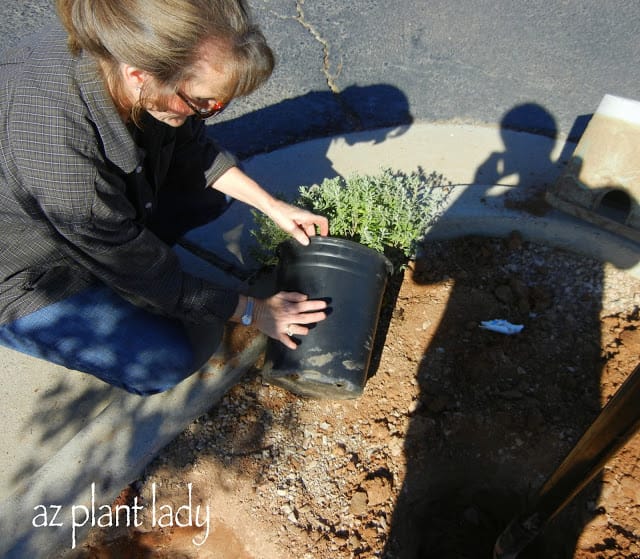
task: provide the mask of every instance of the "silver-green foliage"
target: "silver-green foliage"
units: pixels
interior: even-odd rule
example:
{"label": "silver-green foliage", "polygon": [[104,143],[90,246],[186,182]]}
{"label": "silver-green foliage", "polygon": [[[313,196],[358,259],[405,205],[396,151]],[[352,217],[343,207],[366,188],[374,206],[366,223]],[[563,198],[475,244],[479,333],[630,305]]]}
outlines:
{"label": "silver-green foliage", "polygon": [[[409,174],[384,168],[379,175],[352,175],[345,180],[341,177],[326,179],[319,185],[300,187],[298,197],[293,203],[327,217],[329,221],[331,235],[353,240],[380,252],[394,251],[399,252],[407,259],[414,256],[418,244],[429,227],[441,215],[451,184],[440,174],[434,172],[427,174],[421,169]],[[252,231],[260,247],[255,256],[263,263],[272,263],[271,256],[278,244],[286,239],[287,235],[261,213],[253,212],[258,229]]]}

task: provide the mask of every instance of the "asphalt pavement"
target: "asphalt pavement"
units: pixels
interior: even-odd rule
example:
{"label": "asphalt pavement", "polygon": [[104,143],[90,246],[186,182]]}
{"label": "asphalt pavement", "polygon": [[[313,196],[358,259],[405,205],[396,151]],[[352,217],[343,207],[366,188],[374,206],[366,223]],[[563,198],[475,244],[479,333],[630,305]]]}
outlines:
{"label": "asphalt pavement", "polygon": [[[634,99],[638,97],[640,46],[636,36],[640,23],[640,6],[636,0],[529,0],[520,3],[507,0],[403,0],[391,3],[380,0],[249,0],[254,13],[277,56],[277,69],[268,84],[255,94],[234,104],[225,119],[249,118],[231,127],[219,126],[217,134],[238,152],[258,152],[303,139],[363,128],[374,128],[413,121],[499,124],[521,104],[537,104],[550,116],[537,122],[534,115],[521,114],[506,124],[523,129],[576,136],[605,93]],[[52,0],[21,0],[2,3],[0,23],[0,48],[9,47],[26,34],[55,17]],[[256,111],[260,111],[260,127],[253,126]]]}

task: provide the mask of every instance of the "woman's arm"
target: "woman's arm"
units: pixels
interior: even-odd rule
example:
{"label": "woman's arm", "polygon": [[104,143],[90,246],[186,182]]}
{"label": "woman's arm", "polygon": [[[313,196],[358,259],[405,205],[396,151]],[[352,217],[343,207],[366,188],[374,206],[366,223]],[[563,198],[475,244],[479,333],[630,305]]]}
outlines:
{"label": "woman's arm", "polygon": [[277,199],[264,190],[261,186],[237,167],[231,167],[210,186],[261,211],[270,218],[282,229],[304,245],[308,244],[308,237],[316,234],[316,225],[319,229],[320,235],[327,235],[329,230],[328,221],[325,217],[314,214],[308,211]]}

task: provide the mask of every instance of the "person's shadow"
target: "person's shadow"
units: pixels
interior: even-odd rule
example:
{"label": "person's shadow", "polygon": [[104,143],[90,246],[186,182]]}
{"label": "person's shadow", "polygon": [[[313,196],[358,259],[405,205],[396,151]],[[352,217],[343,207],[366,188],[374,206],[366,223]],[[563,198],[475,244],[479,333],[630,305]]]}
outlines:
{"label": "person's shadow", "polygon": [[[424,256],[416,262],[412,280],[421,284],[436,283],[448,276],[454,284],[441,320],[416,370],[420,393],[405,439],[406,473],[392,517],[390,535],[382,557],[389,559],[489,559],[497,538],[555,468],[600,411],[601,358],[600,299],[592,295],[603,293],[603,270],[599,267],[587,280],[579,266],[568,267],[561,285],[549,286],[542,262],[518,262],[522,242],[518,234],[509,236],[509,228],[518,229],[518,220],[506,223],[498,238],[459,239],[447,246],[439,239],[450,239],[446,214],[426,236]],[[469,186],[448,210],[454,215],[468,205],[493,203],[538,217],[551,210],[542,196],[552,180],[558,177],[567,152],[554,159],[557,133],[554,117],[540,105],[526,103],[506,113],[501,125],[504,150],[490,154],[477,170],[474,185]],[[598,477],[545,528],[540,537],[518,556],[524,559],[572,559],[581,531],[598,512],[587,503],[597,501],[601,485]],[[518,336],[507,336],[477,328],[482,321],[500,317],[526,327]],[[588,299],[567,298],[562,288],[581,285],[590,280],[592,289]],[[547,336],[554,336],[554,355],[541,355],[535,343]],[[532,144],[519,130],[534,129],[545,137]],[[586,120],[581,117],[574,128],[573,139],[583,131]],[[494,187],[507,179],[509,187],[496,196]],[[543,370],[545,381],[530,376]],[[487,284],[482,277],[494,278],[495,284]],[[534,162],[536,177],[528,176]],[[539,392],[538,385],[552,392]],[[573,151],[569,142],[565,150]]]}
{"label": "person's shadow", "polygon": [[[258,154],[268,153],[280,148],[311,139],[316,140],[360,131],[368,133],[368,138],[376,143],[384,140],[385,135],[379,131],[386,127],[403,127],[413,123],[413,118],[406,95],[395,86],[387,84],[373,84],[366,86],[349,86],[338,94],[328,91],[313,91],[303,95],[286,99],[275,104],[252,112],[234,117],[232,115],[225,120],[211,122],[210,135],[224,147],[243,160]],[[321,180],[332,175],[319,172],[330,168],[322,167],[314,156],[311,169],[303,169],[305,175],[314,180]]]}
{"label": "person's shadow", "polygon": [[[549,168],[554,170],[556,165],[552,153],[557,135],[555,119],[545,108],[537,104],[527,103],[513,108],[504,115],[500,124],[501,138],[504,144],[504,150],[493,152],[487,158],[476,170],[474,185],[500,185],[506,177],[516,177],[515,183],[519,184],[523,178],[521,174],[526,167],[530,167],[529,162],[533,160],[542,174]],[[548,137],[552,142],[527,142],[526,150],[521,148],[518,135],[512,133],[525,127],[528,123],[528,133],[536,133]],[[546,185],[540,184],[541,189]]]}
{"label": "person's shadow", "polygon": [[[474,180],[474,185],[484,185],[488,186],[506,184],[516,187],[526,182],[528,187],[526,191],[516,188],[508,195],[507,206],[527,211],[535,215],[544,214],[549,208],[543,197],[551,183],[558,175],[559,163],[567,160],[571,154],[572,147],[584,131],[592,115],[582,115],[576,118],[563,149],[560,153],[555,153],[558,132],[554,117],[541,105],[534,103],[525,103],[515,106],[505,113],[500,123],[501,138],[504,145],[504,150],[491,153],[477,169]],[[519,132],[546,137],[548,141],[530,142],[527,137]],[[523,176],[523,172],[531,173],[531,161],[535,162],[535,177]]]}

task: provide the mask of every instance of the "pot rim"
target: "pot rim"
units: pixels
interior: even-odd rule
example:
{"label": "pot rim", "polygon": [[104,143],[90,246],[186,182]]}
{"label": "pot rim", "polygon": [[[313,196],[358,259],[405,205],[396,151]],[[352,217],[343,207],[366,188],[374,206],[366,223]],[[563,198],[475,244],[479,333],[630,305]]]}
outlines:
{"label": "pot rim", "polygon": [[371,256],[375,256],[382,260],[389,274],[392,274],[394,269],[392,262],[382,252],[366,246],[356,241],[340,237],[315,235],[309,237],[310,243],[306,246],[301,244],[296,240],[292,238],[282,242],[281,245],[288,245],[296,248],[294,250],[304,251],[307,247],[318,246],[329,246],[343,247],[356,252],[365,253]]}

